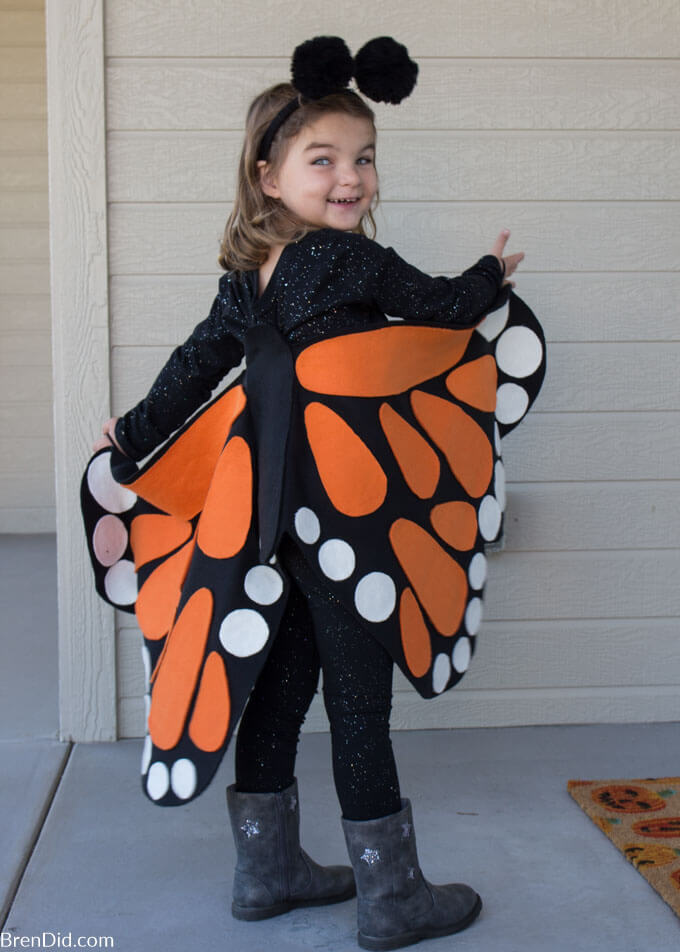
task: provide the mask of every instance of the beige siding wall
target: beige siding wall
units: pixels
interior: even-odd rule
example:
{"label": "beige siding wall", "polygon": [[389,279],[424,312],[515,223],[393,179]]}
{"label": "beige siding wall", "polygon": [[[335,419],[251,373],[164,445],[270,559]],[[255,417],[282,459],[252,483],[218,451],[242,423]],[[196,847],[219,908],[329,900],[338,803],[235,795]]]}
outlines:
{"label": "beige siding wall", "polygon": [[[418,6],[398,0],[388,12],[351,0],[345,5],[275,1],[264,7],[214,0],[191,4],[153,0],[108,0],[106,20],[108,164],[113,403],[119,414],[143,396],[170,349],[206,314],[216,288],[218,240],[230,206],[246,105],[262,86],[286,78],[294,45],[315,34],[341,34],[355,53],[366,40],[388,32],[406,44],[421,68],[415,93],[399,107],[377,106],[382,205],[377,238],[429,273],[456,274],[487,250],[501,226],[513,229],[513,250],[526,250],[517,290],[540,316],[549,341],[549,375],[537,407],[504,447],[510,483],[506,552],[492,559],[486,614],[472,668],[459,687],[435,701],[424,701],[397,675],[394,727],[676,720],[680,695],[679,618],[680,328],[679,313],[680,87],[680,7],[669,0],[652,0],[641,8],[630,0],[574,0],[570,3],[427,0]],[[128,617],[120,618],[118,652],[120,733],[142,733],[140,636]],[[323,713],[315,706],[308,725],[323,729]]]}
{"label": "beige siding wall", "polygon": [[0,532],[55,531],[51,370],[48,235],[46,83],[45,78],[45,21],[43,0],[0,0]]}

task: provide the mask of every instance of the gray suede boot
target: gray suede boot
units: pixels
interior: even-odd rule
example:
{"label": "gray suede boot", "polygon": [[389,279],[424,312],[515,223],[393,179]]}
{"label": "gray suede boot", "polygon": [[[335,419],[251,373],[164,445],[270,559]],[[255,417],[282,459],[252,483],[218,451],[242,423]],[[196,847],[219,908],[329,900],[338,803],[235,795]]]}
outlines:
{"label": "gray suede boot", "polygon": [[402,811],[381,818],[365,821],[342,820],[349,855],[354,869],[358,899],[358,943],[363,948],[371,950],[392,950],[413,944],[423,939],[444,936],[460,931],[470,925],[478,915],[482,907],[481,899],[472,888],[464,884],[432,885],[424,877],[419,867],[410,801],[402,798]]}
{"label": "gray suede boot", "polygon": [[226,789],[228,807],[237,854],[233,891],[232,914],[237,919],[253,921],[277,916],[299,906],[325,905],[346,900],[357,894],[352,871],[348,866],[320,866],[301,849],[299,839],[299,812],[297,781],[280,793],[238,793],[233,784]]}

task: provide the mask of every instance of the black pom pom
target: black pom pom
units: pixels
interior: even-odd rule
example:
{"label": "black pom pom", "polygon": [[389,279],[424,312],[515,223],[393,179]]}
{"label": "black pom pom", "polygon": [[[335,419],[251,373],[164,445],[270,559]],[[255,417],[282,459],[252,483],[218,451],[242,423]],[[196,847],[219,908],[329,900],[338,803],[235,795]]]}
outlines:
{"label": "black pom pom", "polygon": [[389,36],[372,39],[363,46],[356,55],[354,76],[361,92],[374,101],[396,104],[400,102],[410,94],[415,86],[418,69],[417,64],[409,58],[407,48]]}
{"label": "black pom pom", "polygon": [[292,84],[305,98],[318,99],[348,86],[353,74],[354,63],[350,52],[345,42],[339,37],[320,36],[306,41],[296,47],[293,54],[291,69]]}

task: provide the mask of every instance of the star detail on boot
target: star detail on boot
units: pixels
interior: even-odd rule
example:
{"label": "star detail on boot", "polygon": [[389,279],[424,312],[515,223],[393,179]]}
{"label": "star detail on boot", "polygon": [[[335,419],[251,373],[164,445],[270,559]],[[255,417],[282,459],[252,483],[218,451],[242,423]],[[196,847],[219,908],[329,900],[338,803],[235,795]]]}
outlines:
{"label": "star detail on boot", "polygon": [[401,824],[402,828],[402,838],[405,839],[410,837],[412,826],[410,823],[406,822],[406,823]]}
{"label": "star detail on boot", "polygon": [[291,795],[289,803],[289,807],[291,812],[294,812],[296,808],[297,802],[297,798],[295,795]]}
{"label": "star detail on boot", "polygon": [[415,880],[415,868],[413,867],[408,867],[407,879],[411,880]]}
{"label": "star detail on boot", "polygon": [[373,865],[381,860],[380,854],[377,849],[373,849],[365,848],[363,853],[360,858],[362,860],[366,862],[369,866]]}
{"label": "star detail on boot", "polygon": [[248,839],[260,834],[261,832],[258,820],[246,819],[244,823],[240,828],[245,834]]}

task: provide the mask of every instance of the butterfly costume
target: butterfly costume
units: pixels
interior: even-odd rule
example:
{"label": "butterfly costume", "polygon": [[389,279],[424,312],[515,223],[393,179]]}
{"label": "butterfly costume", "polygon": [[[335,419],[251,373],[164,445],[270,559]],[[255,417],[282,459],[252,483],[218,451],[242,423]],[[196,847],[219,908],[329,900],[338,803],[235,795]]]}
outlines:
{"label": "butterfly costume", "polygon": [[[486,547],[501,537],[506,493],[500,441],[524,416],[540,389],[545,371],[545,338],[529,307],[503,283],[498,258],[487,256],[457,278],[430,277],[366,236],[324,228],[286,245],[263,294],[258,297],[258,271],[226,272],[209,316],[172,355],[146,398],[117,422],[116,435],[127,456],[114,448],[98,451],[88,463],[81,485],[82,512],[98,592],[112,605],[135,613],[143,636],[148,712],[142,767],[144,792],[158,805],[184,804],[202,792],[214,775],[278,631],[291,582],[275,553],[284,531],[292,535],[317,575],[370,636],[378,639],[422,697],[431,698],[453,687],[468,669],[480,625],[487,568]],[[247,369],[207,403],[216,383],[245,356]],[[165,441],[141,466],[136,463]]]}

